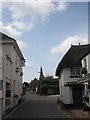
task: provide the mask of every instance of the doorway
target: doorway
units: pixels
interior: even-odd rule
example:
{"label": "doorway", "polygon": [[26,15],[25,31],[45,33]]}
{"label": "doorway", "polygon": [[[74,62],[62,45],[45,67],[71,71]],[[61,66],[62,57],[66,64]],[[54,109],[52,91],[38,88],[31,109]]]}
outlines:
{"label": "doorway", "polygon": [[80,86],[76,87],[72,87],[73,99],[73,103],[74,107],[81,107],[82,105],[82,87],[78,87]]}

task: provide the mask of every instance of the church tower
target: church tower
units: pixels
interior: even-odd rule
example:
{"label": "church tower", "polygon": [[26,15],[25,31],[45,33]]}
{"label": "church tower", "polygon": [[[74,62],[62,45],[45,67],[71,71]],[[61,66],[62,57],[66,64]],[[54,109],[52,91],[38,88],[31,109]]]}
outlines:
{"label": "church tower", "polygon": [[43,74],[43,70],[41,65],[40,71],[40,75],[39,80],[44,80],[45,78]]}

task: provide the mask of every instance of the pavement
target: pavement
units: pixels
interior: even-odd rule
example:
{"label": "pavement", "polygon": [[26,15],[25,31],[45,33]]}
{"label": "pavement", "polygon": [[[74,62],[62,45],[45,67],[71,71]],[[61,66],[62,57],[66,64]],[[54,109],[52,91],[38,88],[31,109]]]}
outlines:
{"label": "pavement", "polygon": [[[76,118],[81,118],[79,119],[84,118],[88,118],[88,117],[90,113],[89,111],[84,111],[83,108],[74,108],[66,109],[65,107],[66,111],[67,111],[74,115],[75,115]],[[57,101],[57,99],[58,99],[60,95],[51,95],[46,97],[54,98],[52,99]]]}
{"label": "pavement", "polygon": [[83,111],[83,109],[81,108],[76,108],[78,109],[73,109],[68,111],[70,112],[76,116],[78,118],[88,118],[89,112],[90,111]]}
{"label": "pavement", "polygon": [[58,96],[59,97],[58,95],[54,96],[40,96],[36,94],[32,93],[27,93],[24,97],[25,101],[20,105],[17,107],[11,112],[6,116],[4,117],[7,118],[13,118],[11,119],[18,118],[75,118],[75,114],[74,116],[73,114],[69,112],[64,109],[61,109],[59,105],[58,107],[57,100]]}

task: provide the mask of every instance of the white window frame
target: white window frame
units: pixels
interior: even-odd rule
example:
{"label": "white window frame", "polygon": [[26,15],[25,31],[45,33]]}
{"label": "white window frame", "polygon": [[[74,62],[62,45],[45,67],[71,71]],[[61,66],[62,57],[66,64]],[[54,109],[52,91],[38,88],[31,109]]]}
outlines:
{"label": "white window frame", "polygon": [[81,72],[80,67],[71,67],[70,71],[71,70],[70,76],[81,76]]}

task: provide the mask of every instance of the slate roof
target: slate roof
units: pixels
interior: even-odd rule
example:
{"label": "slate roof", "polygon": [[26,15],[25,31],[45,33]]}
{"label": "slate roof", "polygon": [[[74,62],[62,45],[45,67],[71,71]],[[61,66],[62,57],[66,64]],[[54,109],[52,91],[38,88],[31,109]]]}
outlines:
{"label": "slate roof", "polygon": [[0,38],[2,41],[6,40],[4,41],[8,41],[8,40],[12,42],[13,40],[15,43],[15,39],[12,38],[5,34],[0,32]]}
{"label": "slate roof", "polygon": [[5,43],[10,43],[14,44],[17,48],[19,56],[20,54],[21,59],[25,61],[25,58],[24,58],[22,53],[18,45],[16,40],[14,38],[10,37],[7,35],[1,32],[0,33],[0,42],[1,44],[7,42]]}
{"label": "slate roof", "polygon": [[59,74],[62,69],[62,68],[66,67],[77,66],[81,66],[81,59],[87,55],[90,51],[90,44],[87,44],[83,45],[72,45],[71,47],[67,52],[59,63],[56,69],[56,71],[55,75],[58,76],[59,76]]}

